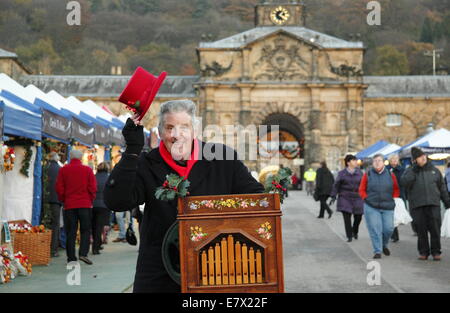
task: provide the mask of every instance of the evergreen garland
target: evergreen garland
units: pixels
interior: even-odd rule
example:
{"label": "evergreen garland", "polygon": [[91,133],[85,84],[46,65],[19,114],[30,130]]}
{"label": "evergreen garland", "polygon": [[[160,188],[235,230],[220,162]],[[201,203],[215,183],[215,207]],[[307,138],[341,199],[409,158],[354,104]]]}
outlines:
{"label": "evergreen garland", "polygon": [[27,177],[29,177],[29,168],[31,163],[32,153],[33,155],[32,150],[30,145],[26,145],[28,146],[25,146],[25,156],[23,160],[22,161],[22,166],[19,172]]}

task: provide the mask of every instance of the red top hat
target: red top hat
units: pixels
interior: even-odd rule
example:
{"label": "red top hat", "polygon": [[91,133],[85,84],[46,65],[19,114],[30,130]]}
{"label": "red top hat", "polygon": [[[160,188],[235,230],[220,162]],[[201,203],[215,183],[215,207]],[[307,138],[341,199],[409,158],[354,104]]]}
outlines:
{"label": "red top hat", "polygon": [[162,72],[157,78],[145,70],[141,67],[138,67],[132,76],[119,97],[119,101],[125,104],[131,111],[139,113],[139,121],[142,119],[148,110],[167,74],[166,72]]}

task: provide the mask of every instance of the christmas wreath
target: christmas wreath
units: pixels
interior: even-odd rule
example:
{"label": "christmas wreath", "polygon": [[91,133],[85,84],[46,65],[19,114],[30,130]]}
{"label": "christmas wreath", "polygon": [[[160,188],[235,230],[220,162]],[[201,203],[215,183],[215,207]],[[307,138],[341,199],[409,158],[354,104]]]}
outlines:
{"label": "christmas wreath", "polygon": [[280,168],[277,174],[268,177],[265,184],[265,191],[268,193],[278,193],[280,196],[280,202],[283,203],[285,193],[289,184],[289,179],[292,174],[292,171],[288,168]]}
{"label": "christmas wreath", "polygon": [[2,149],[3,161],[2,165],[3,163],[2,170],[3,172],[12,171],[14,167],[15,155],[15,153],[14,148],[4,145],[1,149]]}

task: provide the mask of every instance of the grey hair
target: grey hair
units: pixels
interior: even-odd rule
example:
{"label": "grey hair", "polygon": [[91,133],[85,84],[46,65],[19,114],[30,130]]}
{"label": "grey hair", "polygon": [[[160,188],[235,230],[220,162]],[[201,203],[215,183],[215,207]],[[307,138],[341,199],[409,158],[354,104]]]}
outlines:
{"label": "grey hair", "polygon": [[60,161],[60,158],[57,152],[51,152],[49,156],[49,159],[53,161],[57,161],[56,162]]}
{"label": "grey hair", "polygon": [[186,99],[180,100],[173,100],[162,103],[160,107],[158,128],[159,134],[163,133],[164,122],[164,118],[166,114],[176,112],[185,112],[191,116],[192,123],[193,127],[197,122],[197,120],[195,116],[196,112],[196,105],[193,101]]}
{"label": "grey hair", "polygon": [[70,151],[70,159],[77,159],[81,160],[83,155],[83,152],[79,150],[74,149]]}
{"label": "grey hair", "polygon": [[389,162],[390,161],[395,157],[398,157],[396,158],[400,159],[398,154],[394,153],[396,154],[391,154],[388,158]]}
{"label": "grey hair", "polygon": [[375,154],[372,159],[373,159],[380,157],[384,162],[385,158],[384,155],[380,153],[376,154]]}

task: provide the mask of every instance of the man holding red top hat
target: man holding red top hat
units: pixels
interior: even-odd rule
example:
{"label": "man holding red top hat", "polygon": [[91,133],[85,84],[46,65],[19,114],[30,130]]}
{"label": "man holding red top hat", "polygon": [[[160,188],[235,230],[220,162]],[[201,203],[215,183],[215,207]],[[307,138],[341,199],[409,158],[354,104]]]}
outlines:
{"label": "man holding red top hat", "polygon": [[[155,192],[159,187],[166,186],[167,174],[174,174],[187,179],[190,183],[188,190],[190,196],[226,194],[263,193],[264,187],[254,179],[244,164],[239,160],[235,151],[221,144],[206,143],[195,138],[194,131],[196,104],[189,100],[181,100],[169,101],[161,104],[158,129],[161,139],[159,147],[141,154],[144,143],[143,128],[140,121],[150,105],[156,92],[150,84],[161,84],[152,77],[143,75],[138,81],[149,88],[132,86],[136,91],[123,90],[120,101],[126,104],[140,101],[132,119],[128,119],[122,132],[126,143],[126,150],[120,161],[113,170],[105,187],[105,202],[109,209],[116,211],[125,211],[145,203],[145,207],[140,236],[140,245],[134,284],[134,292],[180,292],[180,286],[170,278],[163,264],[162,255],[162,241],[169,227],[176,221],[177,211],[177,199],[165,201],[155,196]],[[225,159],[231,155],[232,159]],[[131,84],[132,78],[126,88]]]}

